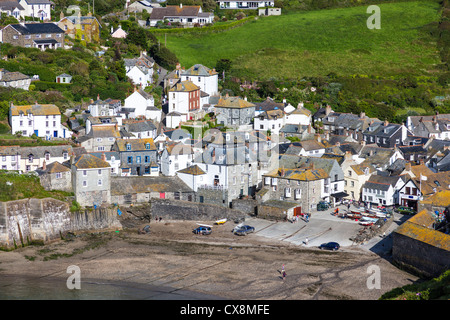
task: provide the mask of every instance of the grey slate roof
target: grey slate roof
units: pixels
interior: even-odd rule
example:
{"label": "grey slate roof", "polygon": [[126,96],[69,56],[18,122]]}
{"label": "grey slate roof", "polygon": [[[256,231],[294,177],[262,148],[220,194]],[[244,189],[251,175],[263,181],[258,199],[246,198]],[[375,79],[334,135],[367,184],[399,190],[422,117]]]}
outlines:
{"label": "grey slate roof", "polygon": [[27,23],[25,24],[11,24],[10,26],[17,30],[19,32],[23,35],[30,34],[52,33],[60,33],[64,34],[64,30],[59,27],[54,23]]}

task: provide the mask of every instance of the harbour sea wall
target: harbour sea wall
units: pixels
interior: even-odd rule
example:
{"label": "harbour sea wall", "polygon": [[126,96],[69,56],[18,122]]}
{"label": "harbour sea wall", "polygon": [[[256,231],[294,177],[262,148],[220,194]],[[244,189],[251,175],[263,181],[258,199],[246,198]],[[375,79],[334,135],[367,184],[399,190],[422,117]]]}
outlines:
{"label": "harbour sea wall", "polygon": [[0,247],[8,249],[26,245],[35,242],[40,242],[45,243],[62,238],[60,237],[68,232],[76,232],[108,230],[119,230],[123,228],[117,218],[117,211],[109,208],[99,208],[86,210],[75,212],[71,212],[68,203],[51,198],[39,199],[30,198],[26,199],[4,202],[0,202]]}

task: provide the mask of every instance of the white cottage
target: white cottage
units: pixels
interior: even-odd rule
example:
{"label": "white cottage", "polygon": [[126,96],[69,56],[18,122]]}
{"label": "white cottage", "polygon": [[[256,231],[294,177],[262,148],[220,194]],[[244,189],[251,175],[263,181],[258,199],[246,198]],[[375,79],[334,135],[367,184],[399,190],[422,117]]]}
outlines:
{"label": "white cottage", "polygon": [[127,118],[146,117],[147,113],[147,108],[154,107],[154,99],[152,95],[148,93],[141,89],[136,89],[133,93],[125,99],[124,108],[121,108],[123,112],[127,113]]}

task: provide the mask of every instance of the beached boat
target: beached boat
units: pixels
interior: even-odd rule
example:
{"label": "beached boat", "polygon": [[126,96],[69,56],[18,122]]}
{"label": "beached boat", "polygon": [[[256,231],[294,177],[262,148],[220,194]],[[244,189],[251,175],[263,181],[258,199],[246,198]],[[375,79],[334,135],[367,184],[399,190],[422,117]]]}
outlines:
{"label": "beached boat", "polygon": [[226,218],[218,220],[214,223],[218,225],[223,224],[228,221],[227,220]]}

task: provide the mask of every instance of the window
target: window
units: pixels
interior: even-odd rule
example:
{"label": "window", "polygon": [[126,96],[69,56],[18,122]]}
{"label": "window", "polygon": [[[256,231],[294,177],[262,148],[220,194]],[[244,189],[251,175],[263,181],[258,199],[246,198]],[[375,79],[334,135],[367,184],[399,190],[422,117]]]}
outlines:
{"label": "window", "polygon": [[83,180],[82,185],[83,187],[87,187],[87,180]]}
{"label": "window", "polygon": [[137,164],[141,163],[141,156],[136,156],[136,163],[139,163]]}
{"label": "window", "polygon": [[46,127],[49,127],[49,123],[50,122],[46,121]]}
{"label": "window", "polygon": [[98,171],[98,175],[101,176],[102,175],[102,171],[100,168]]}
{"label": "window", "polygon": [[56,179],[58,179],[62,178],[62,173],[58,172],[57,172],[55,176],[56,176]]}
{"label": "window", "polygon": [[150,150],[150,143],[146,143],[145,146],[146,149],[149,150]]}
{"label": "window", "polygon": [[127,157],[127,162],[128,164],[132,164],[133,162],[133,158],[134,157],[131,156]]}
{"label": "window", "polygon": [[131,144],[127,143],[126,146],[126,150],[130,151],[131,149]]}
{"label": "window", "polygon": [[33,162],[33,155],[29,155],[28,158],[29,162]]}
{"label": "window", "polygon": [[50,160],[50,155],[51,154],[47,153],[45,155],[45,160],[48,161]]}
{"label": "window", "polygon": [[144,163],[149,163],[150,161],[150,156],[145,156],[144,161],[146,162]]}
{"label": "window", "polygon": [[102,179],[98,179],[98,184],[97,182],[98,186],[102,186]]}
{"label": "window", "polygon": [[83,170],[83,176],[87,176],[87,170]]}

